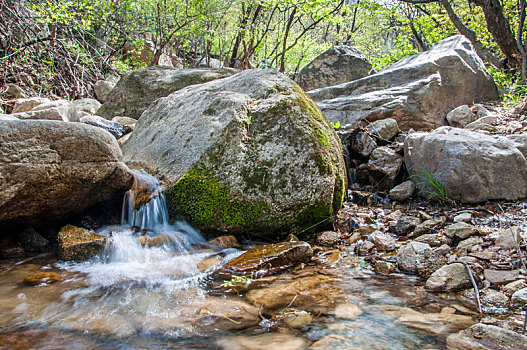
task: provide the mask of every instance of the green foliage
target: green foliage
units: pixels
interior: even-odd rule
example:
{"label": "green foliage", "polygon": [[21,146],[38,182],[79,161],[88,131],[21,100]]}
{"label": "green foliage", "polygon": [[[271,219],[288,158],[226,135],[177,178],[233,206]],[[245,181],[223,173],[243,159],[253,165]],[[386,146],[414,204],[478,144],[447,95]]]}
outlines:
{"label": "green foliage", "polygon": [[222,285],[220,285],[224,288],[233,289],[238,288],[241,286],[245,288],[249,287],[252,282],[252,279],[245,276],[241,276],[233,275],[231,276],[231,280],[227,281],[223,281]]}
{"label": "green foliage", "polygon": [[432,190],[422,190],[418,193],[425,194],[428,199],[437,201],[441,205],[442,205],[449,200],[448,194],[446,190],[442,184],[429,172],[425,168],[421,167],[421,175],[422,173],[421,179],[424,180],[416,184],[420,185],[424,184],[426,187]]}
{"label": "green foliage", "polygon": [[488,69],[492,76],[499,90],[502,97],[502,106],[507,109],[512,107],[519,103],[524,99],[527,94],[527,85],[524,84],[523,80],[519,74],[514,74],[502,72],[491,66]]}

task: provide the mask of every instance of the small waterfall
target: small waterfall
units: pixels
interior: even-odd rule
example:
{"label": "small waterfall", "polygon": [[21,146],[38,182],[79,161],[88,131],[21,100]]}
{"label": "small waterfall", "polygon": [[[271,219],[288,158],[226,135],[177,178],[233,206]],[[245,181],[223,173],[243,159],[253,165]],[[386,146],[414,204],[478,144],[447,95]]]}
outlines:
{"label": "small waterfall", "polygon": [[121,221],[122,226],[128,226],[137,228],[142,231],[145,230],[154,231],[159,228],[165,228],[169,226],[169,219],[166,201],[162,192],[162,187],[160,182],[154,177],[142,172],[134,171],[134,181],[131,189],[125,195],[123,202]]}

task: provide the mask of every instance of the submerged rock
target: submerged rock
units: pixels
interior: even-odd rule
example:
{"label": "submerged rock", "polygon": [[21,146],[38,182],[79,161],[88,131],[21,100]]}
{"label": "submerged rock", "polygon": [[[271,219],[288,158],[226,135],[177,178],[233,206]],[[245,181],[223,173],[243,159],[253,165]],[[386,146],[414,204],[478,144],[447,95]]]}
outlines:
{"label": "submerged rock", "polygon": [[303,68],[298,74],[295,80],[302,88],[307,91],[348,82],[362,78],[374,72],[371,62],[358,49],[348,46],[334,46],[317,57]]}
{"label": "submerged rock", "polygon": [[344,84],[310,91],[310,95],[316,101],[330,121],[345,124],[357,124],[362,120],[372,121],[389,118],[396,119],[401,129],[429,130],[444,125],[446,114],[454,108],[464,104],[498,99],[498,92],[491,76],[487,71],[483,62],[479,57],[466,37],[459,35],[438,42],[429,51],[405,58],[381,71],[370,76]]}
{"label": "submerged rock", "polygon": [[250,336],[242,335],[233,335],[223,338],[218,341],[219,348],[225,350],[266,350],[270,349],[277,350],[300,350],[305,349],[307,345],[305,339],[284,333],[265,333],[263,334]]}
{"label": "submerged rock", "polygon": [[103,130],[79,123],[68,123],[49,121],[8,121],[0,124],[0,179],[0,223],[13,223],[50,222],[82,210],[99,202],[117,197],[122,198],[123,193],[131,187],[132,176],[129,170],[121,161],[121,152],[115,138]]}
{"label": "submerged rock", "polygon": [[272,244],[264,246],[259,246],[252,249],[239,256],[228,263],[217,273],[220,275],[229,278],[233,275],[242,276],[260,276],[269,275],[288,268],[298,263],[309,260],[313,255],[313,251],[308,243],[304,242],[284,242],[282,243]]}
{"label": "submerged rock", "polygon": [[474,203],[500,199],[513,200],[527,197],[527,160],[518,148],[515,143],[504,137],[487,135],[462,129],[447,127],[442,127],[430,133],[412,133],[405,139],[405,162],[411,178],[422,193],[436,196],[445,197],[437,186],[432,185],[436,180],[444,190],[448,198],[461,201],[465,203]]}
{"label": "submerged rock", "polygon": [[58,273],[52,272],[39,272],[28,276],[24,278],[24,282],[31,285],[50,284],[54,283],[60,280],[60,276]]}
{"label": "submerged rock", "polygon": [[98,254],[106,245],[108,238],[91,231],[80,228],[70,225],[66,225],[59,231],[58,238],[58,245],[59,243],[58,254],[60,259],[66,261],[74,260],[75,261],[81,261],[86,260]]}
{"label": "submerged rock", "polygon": [[330,124],[313,101],[294,83],[283,75],[272,70],[247,70],[228,78],[185,88],[157,101],[139,120],[133,133],[123,146],[126,162],[159,176],[164,182],[170,215],[181,215],[206,233],[228,232],[233,234],[252,233],[263,235],[287,234],[290,229],[309,227],[329,217],[340,208],[344,198],[346,175],[341,143]]}
{"label": "submerged rock", "polygon": [[126,116],[131,118],[138,119],[141,115],[153,102],[162,97],[167,96],[176,91],[191,85],[204,83],[233,75],[236,71],[228,68],[212,69],[178,69],[166,66],[154,66],[133,71],[124,75],[106,97],[105,102],[97,112],[98,115],[106,119],[111,119],[116,116]]}

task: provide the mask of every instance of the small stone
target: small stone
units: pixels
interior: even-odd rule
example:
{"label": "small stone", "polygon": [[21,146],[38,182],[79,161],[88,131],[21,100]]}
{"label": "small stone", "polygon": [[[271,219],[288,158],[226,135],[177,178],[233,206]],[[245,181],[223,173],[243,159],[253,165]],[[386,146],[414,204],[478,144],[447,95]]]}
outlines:
{"label": "small stone", "polygon": [[519,240],[520,239],[519,230],[517,226],[515,226],[508,229],[502,229],[498,231],[498,236],[495,240],[495,245],[500,247],[506,250],[513,249],[517,249]]}
{"label": "small stone", "polygon": [[325,246],[333,246],[337,244],[341,241],[341,238],[340,233],[333,231],[325,231],[318,234],[317,233],[316,242],[319,244]]}
{"label": "small stone", "polygon": [[398,124],[396,120],[391,118],[384,119],[378,120],[368,125],[367,129],[374,135],[384,141],[389,141],[393,139],[400,131]]}
{"label": "small stone", "polygon": [[370,254],[371,252],[375,247],[375,246],[372,242],[368,241],[363,241],[358,243],[356,249],[356,253],[361,256],[366,256]]}
{"label": "small stone", "polygon": [[211,240],[208,243],[221,249],[232,248],[238,248],[241,246],[236,237],[232,235],[227,235],[229,236],[221,236]]}
{"label": "small stone", "polygon": [[393,237],[388,234],[383,233],[379,231],[375,231],[370,237],[373,243],[378,250],[386,251],[390,251],[395,249],[396,245],[396,241]]}
{"label": "small stone", "polygon": [[439,247],[434,249],[434,252],[440,255],[444,256],[450,253],[451,249],[449,245],[445,244],[444,244]]}
{"label": "small stone", "polygon": [[455,291],[464,289],[471,286],[471,281],[464,265],[460,263],[455,263],[448,265],[446,265],[434,272],[426,282],[426,289],[433,291]]}
{"label": "small stone", "polygon": [[415,239],[416,242],[425,243],[431,246],[432,247],[439,247],[443,245],[448,245],[451,243],[451,239],[448,238],[440,234],[425,234],[420,236]]}
{"label": "small stone", "polygon": [[270,349],[277,350],[300,350],[306,348],[306,342],[303,338],[292,336],[294,335],[279,333],[266,333],[252,336],[238,335],[233,335],[223,338],[218,341],[219,349],[228,350],[247,350],[251,349],[258,350]]}
{"label": "small stone", "polygon": [[444,220],[428,219],[416,226],[412,233],[412,237],[417,237],[426,234],[432,234],[441,227],[444,223]]}
{"label": "small stone", "polygon": [[419,276],[423,278],[428,278],[436,271],[442,267],[447,263],[447,259],[443,256],[434,252],[433,250],[426,250],[420,257],[417,263],[416,267],[416,271]]}
{"label": "small stone", "polygon": [[91,231],[70,225],[65,225],[60,231],[58,235],[58,242],[59,246],[58,253],[60,259],[66,261],[72,260],[79,261],[88,259],[98,254],[103,249],[107,242],[108,238]]}
{"label": "small stone", "polygon": [[[504,294],[494,289],[485,289],[480,291],[480,300],[483,307],[492,308],[508,308],[510,302],[508,297]],[[466,291],[463,295],[472,305],[476,306],[476,300],[473,289],[471,289]]]}
{"label": "small stone", "polygon": [[287,315],[283,319],[284,321],[289,327],[294,328],[301,328],[308,324],[312,323],[314,319],[313,315],[311,313],[304,311],[294,311],[291,313],[287,313]]}
{"label": "small stone", "polygon": [[518,279],[519,275],[519,270],[503,270],[485,269],[484,272],[485,279],[491,283],[491,285],[501,285],[509,283],[514,281]]}
{"label": "small stone", "polygon": [[342,318],[350,320],[352,320],[358,317],[363,314],[363,312],[357,305],[353,304],[339,304],[335,309],[333,313],[337,318]]}
{"label": "small stone", "polygon": [[52,272],[39,272],[30,275],[24,278],[24,282],[31,285],[50,284],[54,283],[60,280],[60,276],[58,273]]}
{"label": "small stone", "polygon": [[497,122],[497,117],[493,115],[490,116],[482,117],[468,124],[463,128],[471,130],[476,130],[482,126],[485,125],[490,127]]}
{"label": "small stone", "polygon": [[358,131],[350,135],[347,139],[348,149],[352,157],[356,157],[364,159],[367,159],[373,151],[377,146],[375,141],[367,132],[363,131]]}
{"label": "small stone", "polygon": [[81,99],[72,101],[72,103],[73,107],[77,109],[78,111],[82,111],[86,112],[90,114],[95,114],[100,107],[101,107],[101,103],[98,101],[94,99],[88,98],[85,98]]}
{"label": "small stone", "polygon": [[527,288],[527,281],[524,279],[520,279],[513,282],[507,284],[502,288],[502,292],[509,297],[510,297],[517,291],[524,288]]}
{"label": "small stone", "polygon": [[387,147],[382,146],[375,149],[371,154],[367,166],[368,172],[374,182],[373,183],[377,190],[382,191],[390,190],[393,186],[394,181],[399,172],[403,162],[403,157],[395,152],[395,151]]}
{"label": "small stone", "polygon": [[459,256],[463,256],[466,255],[474,249],[474,247],[480,246],[483,242],[482,238],[480,237],[470,237],[470,238],[460,241],[457,246],[455,250],[455,254]]}
{"label": "small stone", "polygon": [[396,186],[392,189],[389,191],[389,195],[390,199],[394,201],[403,202],[407,200],[412,196],[415,191],[415,184],[411,181],[406,181]]}
{"label": "small stone", "polygon": [[424,258],[424,254],[427,250],[431,250],[431,247],[427,244],[412,241],[398,249],[396,257],[397,265],[400,270],[404,272],[411,273],[416,273],[418,263]]}
{"label": "small stone", "polygon": [[455,216],[453,220],[456,223],[462,222],[466,223],[470,223],[472,219],[472,215],[469,213],[462,213],[460,214]]}
{"label": "small stone", "polygon": [[463,105],[454,109],[447,114],[446,118],[449,124],[454,127],[459,127],[461,128],[468,124],[472,122],[476,119],[476,116],[469,107],[468,105]]}
{"label": "small stone", "polygon": [[375,262],[374,266],[374,270],[379,273],[385,275],[389,275],[396,272],[395,265],[392,263],[380,260]]}
{"label": "small stone", "polygon": [[390,231],[400,236],[402,236],[406,235],[416,228],[416,226],[420,224],[420,219],[415,217],[409,216],[404,216],[395,222],[394,226],[390,225]]}
{"label": "small stone", "polygon": [[458,222],[451,225],[446,228],[445,235],[450,238],[456,237],[462,240],[466,239],[473,235],[477,234],[479,232],[477,228],[464,222]]}
{"label": "small stone", "polygon": [[51,100],[47,99],[48,98],[34,97],[30,97],[32,98],[28,98],[20,99],[16,100],[15,104],[11,113],[17,113],[28,112],[32,110],[33,108],[45,103],[51,103]]}
{"label": "small stone", "polygon": [[511,300],[514,305],[518,307],[523,306],[527,304],[527,288],[524,288],[517,291],[511,296]]}

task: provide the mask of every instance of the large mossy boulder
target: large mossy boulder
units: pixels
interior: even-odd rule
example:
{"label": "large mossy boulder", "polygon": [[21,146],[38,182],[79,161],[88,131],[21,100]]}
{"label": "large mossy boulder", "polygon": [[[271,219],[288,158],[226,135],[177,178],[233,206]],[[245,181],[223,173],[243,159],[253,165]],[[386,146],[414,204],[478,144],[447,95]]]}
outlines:
{"label": "large mossy boulder", "polygon": [[79,123],[66,123],[58,121],[2,121],[0,125],[0,225],[37,222],[51,222],[82,210],[99,202],[121,196],[129,189],[133,181],[133,177],[130,171],[122,161],[122,153],[114,137],[108,132],[98,128]]}
{"label": "large mossy boulder", "polygon": [[346,177],[341,143],[328,121],[314,102],[293,82],[283,75],[270,70],[248,70],[227,78],[183,89],[159,100],[144,113],[129,140],[123,145],[124,159],[130,166],[143,168],[164,180],[171,215],[182,215],[205,232],[215,231],[264,234],[285,233],[294,228],[306,228],[327,218],[342,206]]}
{"label": "large mossy boulder", "polygon": [[176,91],[188,86],[192,85],[205,83],[214,80],[230,76],[236,73],[236,70],[228,68],[208,69],[178,69],[166,66],[154,66],[129,72],[122,77],[107,96],[105,102],[97,112],[98,115],[107,119],[111,119],[116,116],[123,116],[138,119],[145,110],[158,98],[165,97]]}
{"label": "large mossy boulder", "polygon": [[459,35],[448,38],[437,43],[428,51],[405,58],[377,73],[351,82],[310,91],[309,95],[315,100],[330,121],[342,124],[357,124],[362,121],[369,122],[389,118],[395,119],[402,130],[429,130],[445,125],[447,113],[461,105],[498,99],[498,91],[490,74],[466,37]]}

